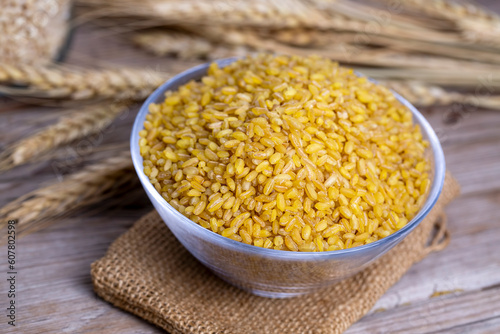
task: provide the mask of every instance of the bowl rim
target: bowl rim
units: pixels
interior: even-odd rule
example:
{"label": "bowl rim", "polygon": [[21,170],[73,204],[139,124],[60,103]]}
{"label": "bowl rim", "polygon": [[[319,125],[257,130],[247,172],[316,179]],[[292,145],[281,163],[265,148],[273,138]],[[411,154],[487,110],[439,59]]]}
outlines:
{"label": "bowl rim", "polygon": [[[206,74],[208,68],[212,62],[208,62],[190,68],[171,78],[158,87],[144,102],[135,118],[130,139],[131,156],[135,170],[146,192],[159,204],[179,221],[195,229],[204,238],[208,241],[225,246],[237,251],[263,256],[288,260],[322,260],[368,252],[385,244],[391,244],[407,236],[427,215],[434,206],[441,193],[444,183],[446,168],[444,154],[438,138],[432,127],[421,113],[409,102],[397,93],[391,90],[395,97],[412,112],[413,117],[420,125],[422,131],[427,135],[434,158],[434,178],[426,201],[415,217],[402,228],[394,233],[375,242],[351,248],[341,250],[318,252],[295,252],[263,248],[230,239],[203,227],[183,215],[171,206],[160,194],[149,181],[148,177],[143,173],[143,160],[139,148],[139,131],[143,129],[144,120],[149,111],[149,105],[160,100],[166,91],[176,89],[180,86],[194,79],[199,79]],[[221,59],[215,61],[221,68],[241,58],[234,57]],[[355,72],[359,76],[366,77],[361,73]],[[369,80],[377,83],[377,81],[367,77]]]}

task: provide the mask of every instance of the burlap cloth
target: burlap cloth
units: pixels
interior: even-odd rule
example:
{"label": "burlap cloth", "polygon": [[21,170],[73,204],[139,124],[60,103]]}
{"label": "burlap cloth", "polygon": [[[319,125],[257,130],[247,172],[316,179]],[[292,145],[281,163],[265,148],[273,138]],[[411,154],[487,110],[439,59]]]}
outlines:
{"label": "burlap cloth", "polygon": [[134,314],[172,333],[335,333],[341,333],[370,310],[378,299],[414,264],[433,251],[444,248],[447,242],[446,221],[443,209],[459,192],[459,185],[451,175],[447,174],[443,191],[436,205],[424,221],[402,242],[366,269],[352,277],[315,293],[289,299],[270,299],[252,295],[228,284],[218,278],[191,256],[175,238],[155,211],[141,218],[132,228],[113,243],[104,257],[92,264],[91,273],[95,291],[99,296],[116,306]]}

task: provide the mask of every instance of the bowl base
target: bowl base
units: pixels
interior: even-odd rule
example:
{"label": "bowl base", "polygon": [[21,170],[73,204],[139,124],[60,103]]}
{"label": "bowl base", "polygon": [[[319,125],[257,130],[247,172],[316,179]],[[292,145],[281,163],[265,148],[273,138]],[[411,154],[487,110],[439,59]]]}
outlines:
{"label": "bowl base", "polygon": [[[222,274],[212,270],[213,273],[227,283],[247,292],[260,297],[279,299],[291,298],[312,293],[318,289],[309,289],[291,288],[281,287],[279,288],[258,284],[264,288],[255,287],[256,284],[252,286],[245,284],[241,284],[233,279],[229,278]],[[275,291],[279,289],[280,290],[286,290],[284,291]]]}
{"label": "bowl base", "polygon": [[244,290],[260,297],[279,299],[282,299],[295,297],[307,294],[306,292],[278,292],[261,290],[253,289],[244,289]]}

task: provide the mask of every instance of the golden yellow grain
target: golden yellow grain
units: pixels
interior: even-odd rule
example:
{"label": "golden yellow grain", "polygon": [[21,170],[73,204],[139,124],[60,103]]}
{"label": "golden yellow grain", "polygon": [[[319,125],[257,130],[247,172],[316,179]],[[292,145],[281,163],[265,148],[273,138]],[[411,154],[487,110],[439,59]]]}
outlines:
{"label": "golden yellow grain", "polygon": [[139,141],[144,163],[144,172],[162,195],[178,211],[204,227],[231,239],[259,247],[306,252],[339,250],[374,242],[397,231],[410,221],[423,203],[431,185],[429,177],[430,163],[423,157],[428,142],[423,140],[419,127],[413,124],[411,112],[397,101],[388,89],[370,82],[328,60],[316,57],[258,55],[240,60],[222,69],[212,63],[206,76],[199,82],[193,81],[167,93],[163,103],[151,105]]}

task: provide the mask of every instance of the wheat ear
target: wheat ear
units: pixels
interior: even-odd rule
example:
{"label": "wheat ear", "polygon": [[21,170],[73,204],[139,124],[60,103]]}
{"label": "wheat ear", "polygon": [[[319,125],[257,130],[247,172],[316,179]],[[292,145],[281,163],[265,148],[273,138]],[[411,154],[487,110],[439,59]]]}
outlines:
{"label": "wheat ear", "polygon": [[141,100],[148,96],[151,92],[167,79],[168,75],[151,70],[124,68],[91,70],[87,69],[75,69],[68,66],[31,66],[0,63],[0,92],[15,96],[26,96],[40,98],[83,100],[90,99],[107,98]]}
{"label": "wheat ear", "polygon": [[18,224],[17,232],[24,234],[33,232],[54,221],[54,218],[71,213],[78,209],[88,205],[102,202],[114,196],[130,189],[137,184],[138,179],[134,172],[129,152],[124,152],[117,155],[86,167],[80,171],[64,178],[62,182],[57,182],[35,190],[9,203],[0,209],[0,228],[4,227],[8,220],[16,220]]}
{"label": "wheat ear", "polygon": [[170,54],[175,55],[183,59],[200,58],[209,55],[215,48],[214,44],[203,38],[191,34],[174,31],[164,30],[156,30],[137,33],[132,36],[132,40],[135,44],[148,51],[159,56],[164,56]]}
{"label": "wheat ear", "polygon": [[54,124],[47,127],[36,133],[13,144],[0,153],[0,171],[4,171],[16,166],[26,163],[44,155],[58,147],[89,135],[102,131],[116,119],[120,114],[128,109],[127,104],[118,104],[109,103],[87,106],[73,111],[62,117]]}
{"label": "wheat ear", "polygon": [[252,51],[244,46],[238,46],[218,44],[205,38],[188,33],[158,29],[157,30],[140,32],[133,35],[132,38],[133,42],[141,48],[149,52],[158,56],[163,56],[171,54],[183,59],[191,59],[200,58],[215,59],[236,56],[242,56]]}

